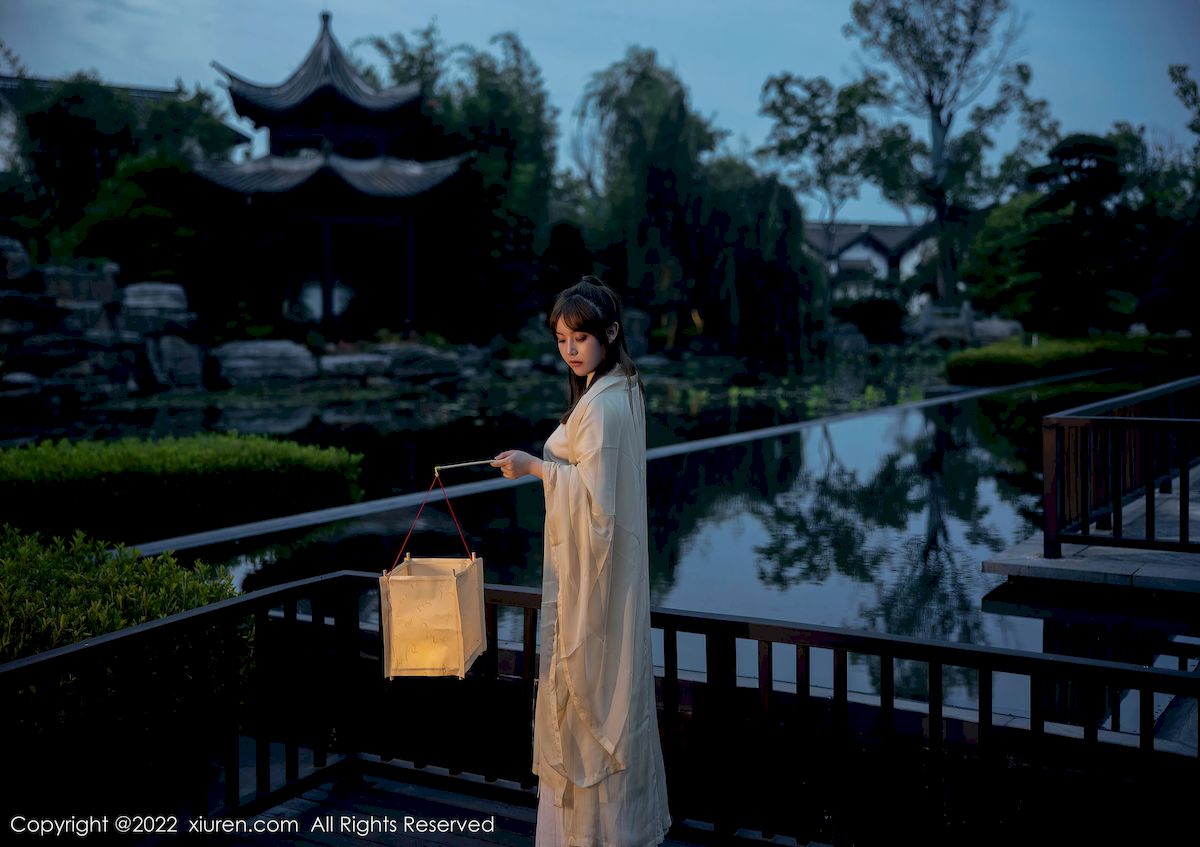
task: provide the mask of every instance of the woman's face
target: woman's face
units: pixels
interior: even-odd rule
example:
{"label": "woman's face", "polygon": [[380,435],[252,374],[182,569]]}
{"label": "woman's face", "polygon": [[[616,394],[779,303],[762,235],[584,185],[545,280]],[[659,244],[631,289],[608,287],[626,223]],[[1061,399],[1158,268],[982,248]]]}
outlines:
{"label": "woman's face", "polygon": [[600,339],[590,333],[570,329],[561,317],[556,327],[556,338],[560,355],[576,376],[585,376],[594,372],[603,359],[604,349]]}

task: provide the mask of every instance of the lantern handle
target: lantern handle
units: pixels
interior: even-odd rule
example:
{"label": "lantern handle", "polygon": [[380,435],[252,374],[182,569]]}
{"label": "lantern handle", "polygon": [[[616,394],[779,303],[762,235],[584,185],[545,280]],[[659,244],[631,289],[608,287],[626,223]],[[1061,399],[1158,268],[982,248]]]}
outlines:
{"label": "lantern handle", "polygon": [[390,574],[397,566],[410,537],[435,485],[440,485],[452,518],[458,531],[469,559],[473,560],[475,556],[466,541],[465,536],[455,514],[447,492],[435,467],[434,478],[426,495],[402,544],[391,569],[386,573]]}
{"label": "lantern handle", "polygon": [[440,470],[445,469],[479,465],[488,464],[496,460],[493,459],[474,461],[443,465],[434,465],[434,471],[435,477],[439,475]]}

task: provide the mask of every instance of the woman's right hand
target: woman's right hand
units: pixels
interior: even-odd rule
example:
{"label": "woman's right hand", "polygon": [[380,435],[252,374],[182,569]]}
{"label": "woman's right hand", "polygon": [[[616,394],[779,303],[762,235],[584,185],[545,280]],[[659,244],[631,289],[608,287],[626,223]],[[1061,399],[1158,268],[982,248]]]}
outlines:
{"label": "woman's right hand", "polygon": [[524,451],[509,450],[501,453],[489,464],[494,467],[498,467],[505,478],[510,479],[518,479],[529,474],[541,477],[537,471],[540,466],[539,460]]}

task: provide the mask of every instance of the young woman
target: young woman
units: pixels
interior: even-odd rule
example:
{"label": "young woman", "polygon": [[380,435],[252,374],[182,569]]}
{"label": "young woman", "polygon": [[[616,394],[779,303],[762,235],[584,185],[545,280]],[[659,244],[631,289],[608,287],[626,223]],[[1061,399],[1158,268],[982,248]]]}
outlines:
{"label": "young woman", "polygon": [[540,779],[535,847],[651,847],[662,842],[670,825],[664,769],[658,730],[650,634],[645,460],[646,434],[643,389],[626,347],[616,294],[595,277],[588,277],[560,294],[547,321],[567,366],[570,404],[545,446],[543,461],[521,451],[504,451],[491,463],[510,479],[532,474],[543,480],[546,508],[539,680],[535,707],[533,769]]}

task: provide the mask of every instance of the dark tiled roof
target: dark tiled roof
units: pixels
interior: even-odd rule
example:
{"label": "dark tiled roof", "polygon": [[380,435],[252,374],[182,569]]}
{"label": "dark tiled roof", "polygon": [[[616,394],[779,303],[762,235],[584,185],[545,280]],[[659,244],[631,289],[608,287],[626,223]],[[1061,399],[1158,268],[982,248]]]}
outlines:
{"label": "dark tiled roof", "polygon": [[332,35],[329,12],[322,12],[321,30],[317,41],[295,72],[284,82],[275,86],[264,86],[247,81],[214,61],[213,66],[228,78],[228,88],[239,113],[259,111],[273,113],[285,112],[303,103],[319,91],[331,88],[341,97],[366,110],[386,112],[416,100],[420,95],[420,83],[411,83],[379,90],[365,80]]}
{"label": "dark tiled roof", "polygon": [[267,156],[236,164],[203,165],[196,172],[206,179],[225,188],[245,194],[289,192],[323,172],[335,175],[352,188],[366,195],[382,197],[412,197],[430,190],[456,173],[465,157],[461,156],[430,162],[419,162],[386,157],[358,160],[331,154],[314,156],[284,157]]}
{"label": "dark tiled roof", "polygon": [[[833,226],[833,248],[826,258],[834,258],[855,244],[864,241],[875,244],[887,255],[904,252],[933,233],[930,224],[914,225],[854,223],[838,223]],[[810,247],[822,255],[826,255],[826,225],[822,223],[805,223],[805,238]]]}
{"label": "dark tiled roof", "polygon": [[[22,84],[27,84],[36,92],[45,93],[62,84],[62,80],[0,75],[0,99],[16,105],[16,100],[20,97]],[[160,101],[178,99],[180,95],[177,89],[126,86],[106,83],[98,83],[106,88],[123,93],[130,98],[135,107],[147,106]],[[249,143],[252,139],[240,130],[222,122],[227,134],[227,144],[233,145]]]}

